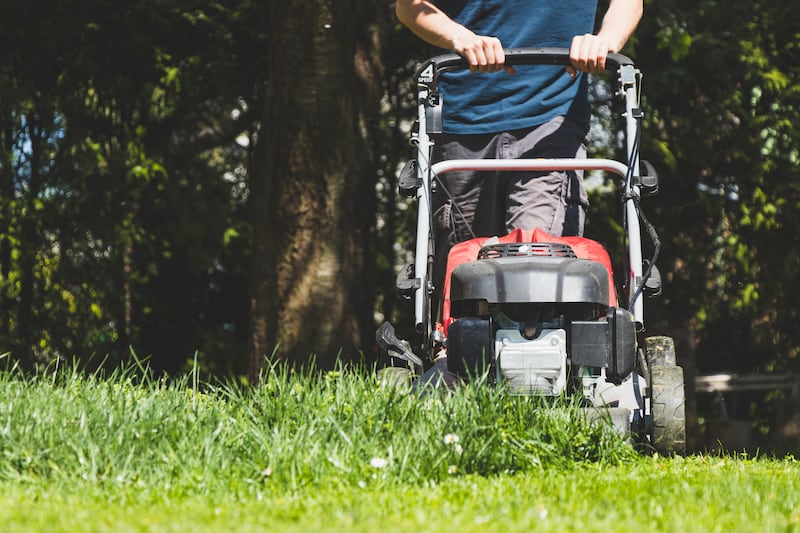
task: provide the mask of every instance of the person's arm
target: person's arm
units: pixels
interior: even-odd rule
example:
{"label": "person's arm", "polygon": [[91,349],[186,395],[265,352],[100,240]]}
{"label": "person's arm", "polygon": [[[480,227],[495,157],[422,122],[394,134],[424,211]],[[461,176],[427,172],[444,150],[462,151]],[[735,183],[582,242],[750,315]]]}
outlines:
{"label": "person's arm", "polygon": [[571,74],[575,75],[575,69],[586,72],[598,74],[604,72],[607,53],[615,53],[621,50],[636,28],[641,18],[643,11],[643,0],[611,0],[609,7],[603,18],[600,30],[596,35],[587,34],[574,37],[570,49],[570,59],[574,68],[568,68]]}
{"label": "person's arm", "polygon": [[478,35],[462,25],[456,22],[429,0],[396,0],[395,8],[398,19],[415,34],[427,42],[437,47],[453,51],[463,56],[469,64],[472,71],[491,72],[502,70],[513,72],[513,68],[505,64],[505,57],[502,43],[495,37]]}

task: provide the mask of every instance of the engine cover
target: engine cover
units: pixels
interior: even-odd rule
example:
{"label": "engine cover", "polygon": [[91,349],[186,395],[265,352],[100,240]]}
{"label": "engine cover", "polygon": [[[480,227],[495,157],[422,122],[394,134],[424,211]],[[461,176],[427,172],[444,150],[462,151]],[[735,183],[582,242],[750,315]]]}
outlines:
{"label": "engine cover", "polygon": [[600,263],[590,260],[574,258],[534,257],[514,258],[513,256],[462,263],[454,269],[451,276],[450,297],[452,301],[465,300],[483,300],[491,304],[498,303],[576,303],[609,304],[609,275],[607,269]]}
{"label": "engine cover", "polygon": [[525,339],[518,330],[502,329],[497,331],[495,339],[496,368],[498,381],[505,381],[514,392],[521,394],[560,395],[566,387],[567,336],[564,329],[543,330],[536,339]]}

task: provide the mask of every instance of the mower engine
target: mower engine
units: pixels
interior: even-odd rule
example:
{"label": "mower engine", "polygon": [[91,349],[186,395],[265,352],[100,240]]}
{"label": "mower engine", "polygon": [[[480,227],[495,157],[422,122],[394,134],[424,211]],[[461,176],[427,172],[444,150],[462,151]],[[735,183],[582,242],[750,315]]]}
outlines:
{"label": "mower engine", "polygon": [[[608,403],[602,396],[621,384],[630,376],[635,364],[636,342],[635,322],[630,312],[612,305],[609,267],[601,247],[589,239],[552,237],[538,230],[529,236],[540,242],[503,242],[480,240],[456,245],[468,249],[481,248],[475,260],[460,262],[454,259],[447,289],[449,308],[447,335],[448,369],[466,378],[490,372],[497,382],[505,382],[514,393],[556,396],[566,391],[573,377],[573,390],[581,389],[592,403]],[[588,257],[579,257],[570,245],[567,240]],[[516,239],[524,236],[519,232],[509,238]],[[460,250],[455,250],[451,257],[458,257]]]}
{"label": "mower engine", "polygon": [[567,371],[567,343],[566,332],[562,329],[542,331],[536,339],[526,339],[518,329],[502,329],[497,332],[495,343],[497,381],[506,381],[513,392],[525,394],[533,394],[553,396],[560,395],[566,389]]}

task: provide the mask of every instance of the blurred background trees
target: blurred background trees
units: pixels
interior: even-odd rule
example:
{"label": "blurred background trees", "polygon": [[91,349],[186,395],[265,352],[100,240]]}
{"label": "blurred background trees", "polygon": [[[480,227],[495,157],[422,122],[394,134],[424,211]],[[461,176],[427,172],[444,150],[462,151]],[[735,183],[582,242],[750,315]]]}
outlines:
{"label": "blurred background trees", "polygon": [[[60,358],[115,362],[137,354],[171,374],[195,360],[215,374],[253,375],[268,357],[304,362],[313,355],[324,368],[336,359],[373,361],[373,330],[382,317],[400,319],[411,310],[394,293],[395,270],[411,247],[410,204],[395,197],[395,171],[412,152],[405,142],[414,106],[410,80],[415,64],[430,52],[394,20],[393,3],[365,0],[298,2],[133,0],[122,5],[108,0],[2,2],[0,15],[0,352],[28,367]],[[661,172],[661,193],[644,205],[664,244],[660,261],[665,293],[648,307],[649,332],[671,334],[689,371],[798,371],[800,270],[800,171],[800,35],[798,2],[645,1],[645,18],[627,50],[643,71],[644,155]],[[596,191],[588,234],[614,241],[618,205],[613,194]]]}

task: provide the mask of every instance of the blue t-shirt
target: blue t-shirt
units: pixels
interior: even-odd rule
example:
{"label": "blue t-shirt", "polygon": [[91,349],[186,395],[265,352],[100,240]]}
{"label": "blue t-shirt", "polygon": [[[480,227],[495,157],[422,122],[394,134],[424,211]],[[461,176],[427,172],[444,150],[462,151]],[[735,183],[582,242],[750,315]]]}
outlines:
{"label": "blue t-shirt", "polygon": [[[443,74],[440,83],[444,107],[444,131],[448,133],[493,133],[531,127],[542,124],[558,116],[567,116],[588,130],[589,114],[586,76],[581,73],[573,80],[562,66],[516,66],[517,73],[513,75],[502,72],[479,74],[465,70]],[[452,18],[477,34],[498,37],[505,48],[532,47],[555,47],[570,48],[573,36],[593,32],[597,0],[439,0],[436,4]]]}

